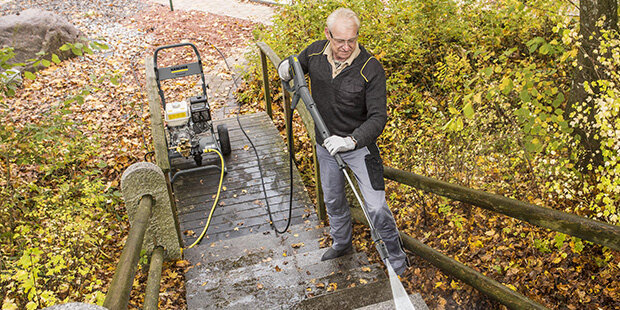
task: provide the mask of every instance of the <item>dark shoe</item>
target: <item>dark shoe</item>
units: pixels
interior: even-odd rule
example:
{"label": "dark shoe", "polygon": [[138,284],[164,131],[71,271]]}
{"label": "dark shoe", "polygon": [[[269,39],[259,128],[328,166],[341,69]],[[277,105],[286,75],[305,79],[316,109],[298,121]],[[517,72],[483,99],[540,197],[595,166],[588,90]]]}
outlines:
{"label": "dark shoe", "polygon": [[350,246],[342,250],[336,250],[331,247],[322,255],[321,260],[322,261],[324,261],[332,259],[343,256],[349,254],[353,252],[352,246]]}
{"label": "dark shoe", "polygon": [[402,266],[397,270],[396,269],[394,270],[395,272],[398,276],[402,276],[405,271],[406,271],[408,267],[410,267],[408,260],[406,260],[404,265]]}

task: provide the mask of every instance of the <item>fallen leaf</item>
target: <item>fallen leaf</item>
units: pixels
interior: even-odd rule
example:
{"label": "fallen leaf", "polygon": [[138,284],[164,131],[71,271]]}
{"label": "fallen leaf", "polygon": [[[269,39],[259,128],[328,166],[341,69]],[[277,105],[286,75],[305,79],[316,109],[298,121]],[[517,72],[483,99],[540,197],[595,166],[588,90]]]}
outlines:
{"label": "fallen leaf", "polygon": [[329,283],[329,285],[327,289],[328,292],[335,291],[337,290],[337,283]]}
{"label": "fallen leaf", "polygon": [[185,260],[179,260],[175,262],[175,265],[178,267],[184,268],[192,264],[189,261]]}

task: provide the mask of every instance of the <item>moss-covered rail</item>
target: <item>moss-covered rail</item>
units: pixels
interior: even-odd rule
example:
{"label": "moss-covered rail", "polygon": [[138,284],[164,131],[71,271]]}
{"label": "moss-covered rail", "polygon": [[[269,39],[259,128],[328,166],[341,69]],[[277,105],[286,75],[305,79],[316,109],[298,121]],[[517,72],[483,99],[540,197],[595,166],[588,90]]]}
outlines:
{"label": "moss-covered rail", "polygon": [[[109,287],[103,307],[110,309],[127,309],[128,303],[138,261],[140,257],[140,252],[151,213],[153,203],[153,199],[150,195],[146,195],[141,198],[137,212],[135,216],[134,224],[131,228],[112,281]],[[156,309],[158,299],[159,285],[163,260],[163,247],[157,246],[152,254],[148,282],[151,287],[147,286],[144,309]],[[154,296],[148,293],[152,291],[157,292]],[[153,308],[153,303],[155,303],[155,307]]]}
{"label": "moss-covered rail", "polygon": [[527,222],[534,225],[577,237],[620,251],[620,226],[613,225],[560,211],[531,204],[502,196],[449,183],[423,176],[385,166],[384,176],[391,180],[442,196],[463,202]]}
{"label": "moss-covered rail", "polygon": [[[496,212],[545,228],[577,237],[605,246],[615,250],[620,250],[620,227],[555,210],[534,205],[502,196],[464,187],[389,167],[384,166],[384,176],[389,179],[409,186]],[[416,239],[401,232],[405,247],[439,268],[445,273],[455,277],[477,289],[488,296],[512,309],[545,309],[545,307],[529,299],[494,280],[489,278],[457,261],[425,245]],[[298,105],[297,109],[313,144],[314,174],[317,181],[317,212],[321,219],[325,219],[325,209],[322,198],[319,174],[317,167],[313,120],[303,105]],[[276,67],[282,59],[266,44],[259,41],[260,58],[262,63],[264,92],[267,113],[271,116],[271,107],[272,101],[268,87],[269,79],[267,59]],[[366,222],[361,209],[352,209],[353,217],[360,222]],[[290,94],[284,91],[284,110],[288,111],[290,107]],[[287,125],[290,116],[289,112],[285,113]],[[287,141],[292,141],[291,137],[287,137]]]}

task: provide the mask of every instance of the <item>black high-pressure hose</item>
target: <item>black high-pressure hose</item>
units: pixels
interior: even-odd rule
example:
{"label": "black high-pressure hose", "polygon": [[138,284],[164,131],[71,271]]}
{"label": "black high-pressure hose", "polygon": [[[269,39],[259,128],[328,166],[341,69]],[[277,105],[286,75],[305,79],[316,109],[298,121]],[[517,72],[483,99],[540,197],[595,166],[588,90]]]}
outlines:
{"label": "black high-pressure hose", "polygon": [[[242,104],[238,103],[238,106],[236,118],[241,130],[253,148],[257,161],[261,177],[261,182],[267,210],[269,218],[270,225],[277,234],[282,234],[286,232],[290,226],[292,218],[293,185],[293,171],[292,167],[293,163],[293,150],[294,150],[292,141],[289,141],[288,151],[289,153],[289,168],[290,184],[289,207],[287,223],[283,230],[278,229],[275,224],[267,197],[263,174],[261,162],[255,146],[250,138],[247,134],[242,125],[239,117]],[[233,77],[233,81],[235,88],[239,88],[233,72],[222,52],[214,45],[209,42],[210,45],[216,49],[223,59],[228,69]],[[292,116],[289,120],[288,129],[288,137],[292,137]],[[232,87],[229,91],[228,97],[232,91]],[[290,112],[292,114],[292,108]]]}

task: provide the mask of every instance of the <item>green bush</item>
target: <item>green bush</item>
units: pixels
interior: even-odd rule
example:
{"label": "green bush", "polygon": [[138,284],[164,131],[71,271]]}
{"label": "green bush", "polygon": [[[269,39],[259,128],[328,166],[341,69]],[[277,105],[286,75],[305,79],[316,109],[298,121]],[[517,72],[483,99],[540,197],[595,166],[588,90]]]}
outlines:
{"label": "green bush", "polygon": [[[107,270],[112,259],[110,247],[116,243],[109,231],[116,228],[118,220],[113,206],[120,202],[118,197],[109,191],[102,169],[106,168],[106,163],[100,160],[101,145],[98,136],[87,136],[79,129],[82,124],[75,122],[70,106],[80,100],[69,100],[65,102],[50,103],[48,109],[30,109],[24,106],[12,107],[0,102],[0,162],[0,294],[2,301],[2,309],[34,309],[53,305],[60,302],[78,301],[102,304],[104,296],[102,279],[108,279]],[[16,88],[5,81],[0,84],[1,99],[14,95]],[[13,67],[6,62],[12,58],[12,49],[2,49],[0,53],[1,64],[5,69]],[[27,79],[36,79],[36,74],[24,74]],[[26,117],[27,111],[39,111]],[[82,46],[79,51],[93,51]],[[43,66],[51,65],[47,61]]]}
{"label": "green bush", "polygon": [[[362,22],[359,41],[381,61],[386,70],[387,78],[389,122],[378,143],[383,146],[386,163],[391,166],[484,189],[488,188],[526,201],[553,206],[559,201],[569,202],[563,209],[618,223],[618,211],[610,205],[619,199],[617,191],[620,178],[609,173],[605,167],[592,167],[593,175],[585,176],[575,166],[580,151],[572,132],[569,119],[564,115],[577,51],[577,22],[569,12],[574,7],[563,1],[465,1],[433,0],[411,1],[391,1],[386,5],[377,0],[353,0],[349,1],[309,1],[289,7],[283,7],[275,19],[273,27],[255,31],[256,40],[266,42],[281,58],[297,53],[314,40],[323,39],[324,22],[329,13],[341,6],[349,7],[358,13]],[[260,97],[260,86],[255,78],[260,76],[255,55],[249,55],[255,59],[253,69],[249,74],[249,91],[242,95],[250,101]],[[603,145],[608,165],[616,166],[615,139],[609,136]],[[614,114],[601,116],[599,125],[615,133]],[[610,97],[608,102],[612,102],[617,83],[598,83]],[[276,98],[279,85],[273,69],[271,93]],[[501,178],[490,178],[489,167],[483,163],[492,164]],[[606,44],[608,49],[619,49],[611,38]],[[618,64],[610,59],[607,70],[614,71]],[[518,189],[528,187],[525,192]]]}

